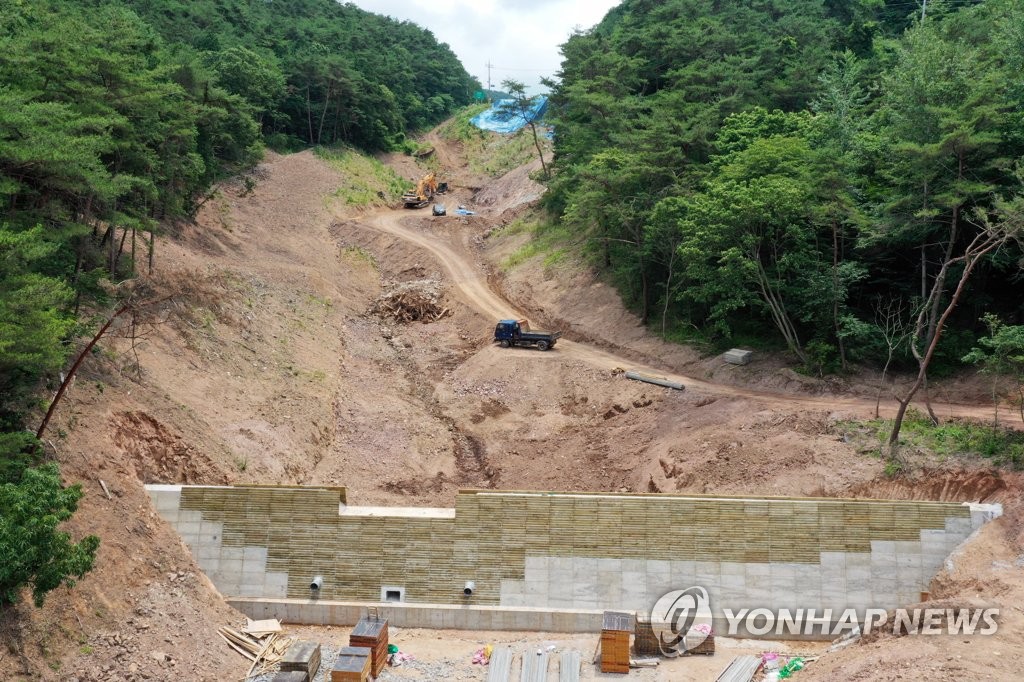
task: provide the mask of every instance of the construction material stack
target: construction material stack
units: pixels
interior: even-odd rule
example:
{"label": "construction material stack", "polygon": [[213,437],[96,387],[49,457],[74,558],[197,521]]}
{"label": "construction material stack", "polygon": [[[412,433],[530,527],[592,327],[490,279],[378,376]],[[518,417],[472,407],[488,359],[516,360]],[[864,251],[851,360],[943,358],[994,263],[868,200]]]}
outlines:
{"label": "construction material stack", "polygon": [[299,671],[290,671],[286,672],[278,672],[271,678],[271,682],[311,682],[309,677],[305,672]]}
{"label": "construction material stack", "polygon": [[655,634],[650,615],[645,612],[638,612],[636,615],[634,647],[635,653],[639,656],[655,656],[661,654],[658,636]]}
{"label": "construction material stack", "polygon": [[629,613],[604,611],[600,643],[601,655],[601,672],[628,674],[630,667],[630,640],[634,627],[634,616]]}
{"label": "construction material stack", "polygon": [[292,672],[296,671],[305,673],[309,680],[313,680],[320,666],[321,656],[321,649],[318,643],[303,641],[297,641],[290,646],[281,660],[280,667],[280,672]]}
{"label": "construction material stack", "polygon": [[385,665],[388,653],[388,621],[372,613],[360,619],[354,628],[350,636],[349,643],[350,647],[365,647],[370,649],[370,661],[371,675],[376,678]]}
{"label": "construction material stack", "polygon": [[371,674],[371,650],[366,647],[356,647],[351,646],[343,648],[339,651],[334,663],[330,677],[330,682],[366,682]]}

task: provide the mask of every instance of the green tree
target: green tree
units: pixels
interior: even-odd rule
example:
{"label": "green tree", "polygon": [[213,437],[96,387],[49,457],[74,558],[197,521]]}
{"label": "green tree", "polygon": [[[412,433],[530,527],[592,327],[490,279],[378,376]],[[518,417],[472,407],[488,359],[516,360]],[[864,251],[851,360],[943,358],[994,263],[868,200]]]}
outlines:
{"label": "green tree", "polygon": [[0,610],[18,602],[22,588],[30,587],[35,605],[42,607],[46,594],[62,585],[71,586],[93,567],[100,539],[90,535],[75,543],[68,533],[59,530],[60,524],[68,520],[77,509],[82,492],[79,486],[63,487],[56,464],[48,464],[37,468],[25,469],[20,481],[0,483]]}
{"label": "green tree", "polygon": [[41,377],[60,368],[68,354],[64,343],[74,324],[73,318],[68,314],[67,307],[72,298],[72,291],[63,281],[33,271],[41,261],[52,256],[60,246],[59,242],[47,241],[44,229],[37,227],[27,231],[17,233],[0,227],[0,396],[0,413],[18,413],[23,409],[29,393],[35,389]]}
{"label": "green tree", "polygon": [[548,178],[549,174],[537,130],[537,123],[533,111],[536,97],[527,96],[524,83],[511,79],[502,80],[502,87],[510,96],[506,106],[509,111],[522,118],[531,131],[534,143],[542,166],[544,177]]}
{"label": "green tree", "polygon": [[982,372],[992,377],[992,394],[994,405],[994,426],[998,426],[999,390],[1000,378],[1010,378],[1013,382],[1016,395],[1012,400],[1017,404],[1022,422],[1024,422],[1024,326],[1014,325],[1007,325],[996,315],[988,314],[982,319],[988,329],[988,335],[979,339],[978,343],[962,361],[980,366]]}

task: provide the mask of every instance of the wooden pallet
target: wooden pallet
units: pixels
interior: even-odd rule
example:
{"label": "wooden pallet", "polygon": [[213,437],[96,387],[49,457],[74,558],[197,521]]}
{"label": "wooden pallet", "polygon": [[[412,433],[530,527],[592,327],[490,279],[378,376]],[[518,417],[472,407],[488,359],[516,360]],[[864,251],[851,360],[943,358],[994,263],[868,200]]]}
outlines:
{"label": "wooden pallet", "polygon": [[601,672],[628,674],[630,667],[630,644],[631,634],[634,629],[634,616],[629,613],[605,611],[603,619],[600,641],[601,657]]}
{"label": "wooden pallet", "polygon": [[354,647],[368,648],[370,652],[370,673],[375,679],[380,673],[386,664],[388,653],[388,620],[369,616],[360,619],[354,627],[349,639],[349,646]]}

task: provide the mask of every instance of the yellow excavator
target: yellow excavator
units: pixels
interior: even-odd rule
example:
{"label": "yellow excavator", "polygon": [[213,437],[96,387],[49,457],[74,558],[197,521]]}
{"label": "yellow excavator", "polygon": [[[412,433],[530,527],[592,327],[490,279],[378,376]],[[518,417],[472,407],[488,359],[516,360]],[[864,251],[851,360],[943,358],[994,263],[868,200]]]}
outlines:
{"label": "yellow excavator", "polygon": [[426,206],[433,197],[437,189],[436,175],[432,172],[423,176],[419,181],[415,189],[405,193],[402,198],[406,208],[421,208]]}
{"label": "yellow excavator", "polygon": [[439,184],[436,179],[435,173],[431,172],[423,176],[419,181],[415,189],[405,193],[402,198],[405,208],[420,208],[424,207],[430,203],[436,193],[443,193],[447,188],[447,183],[443,183]]}

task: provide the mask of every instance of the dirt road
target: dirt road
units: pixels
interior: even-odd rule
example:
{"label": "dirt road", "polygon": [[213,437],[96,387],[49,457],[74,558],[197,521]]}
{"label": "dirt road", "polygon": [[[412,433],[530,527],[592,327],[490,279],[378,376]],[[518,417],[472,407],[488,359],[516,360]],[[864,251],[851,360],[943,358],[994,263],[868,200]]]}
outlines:
{"label": "dirt road", "polygon": [[[467,254],[427,232],[412,229],[405,224],[410,213],[400,210],[382,210],[363,217],[366,225],[412,244],[429,253],[444,267],[461,301],[486,317],[496,320],[514,317],[529,317],[529,312],[521,309],[491,289],[484,275]],[[689,389],[712,395],[741,397],[761,401],[768,406],[789,406],[809,409],[846,412],[864,417],[873,416],[875,407],[873,399],[819,397],[753,390],[713,383],[685,374],[667,372],[660,368],[636,363],[626,358],[583,343],[562,339],[555,350],[566,358],[582,361],[602,370],[618,368],[633,369],[683,383]],[[934,409],[945,416],[969,417],[983,420],[990,419],[991,407],[932,402]],[[889,418],[895,414],[897,405],[890,401],[881,407],[881,414]]]}

